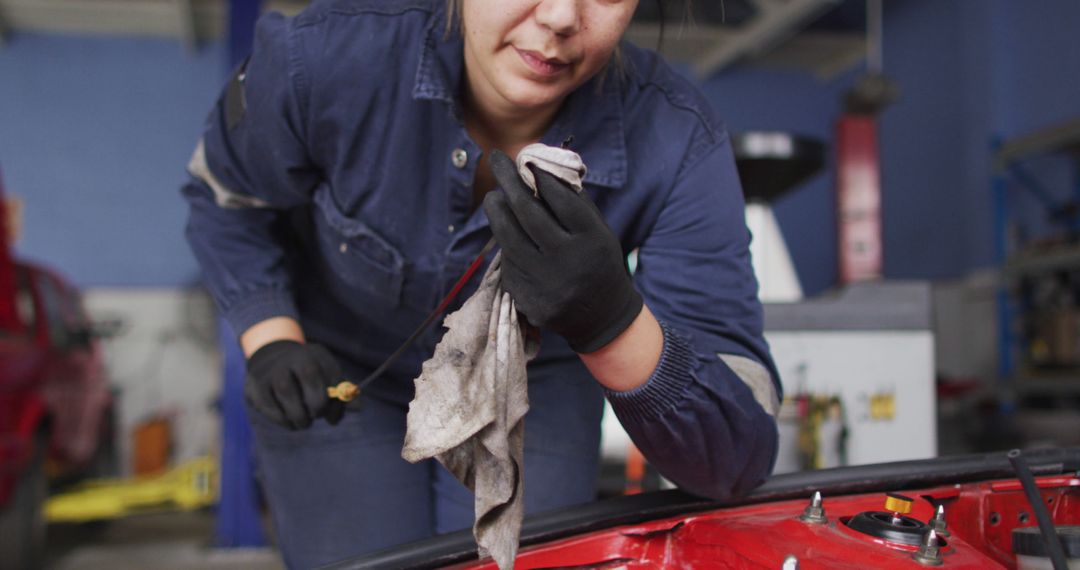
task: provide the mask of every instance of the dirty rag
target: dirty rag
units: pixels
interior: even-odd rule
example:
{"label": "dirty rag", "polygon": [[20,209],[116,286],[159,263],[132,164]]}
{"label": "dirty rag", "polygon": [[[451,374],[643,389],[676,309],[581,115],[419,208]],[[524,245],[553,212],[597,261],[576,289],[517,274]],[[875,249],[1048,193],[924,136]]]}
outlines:
{"label": "dirty rag", "polygon": [[519,174],[525,183],[533,190],[534,194],[538,194],[534,173],[527,166],[531,164],[542,170],[546,171],[565,182],[578,192],[582,191],[583,187],[582,182],[587,170],[579,155],[565,148],[553,147],[540,143],[535,143],[525,146],[517,156],[516,163]]}
{"label": "dirty rag", "polygon": [[[524,417],[529,408],[527,388],[526,364],[540,348],[536,336],[527,334],[525,322],[520,321],[511,296],[502,290],[500,282],[501,252],[494,258],[478,289],[459,310],[447,316],[443,324],[448,330],[414,382],[416,391],[407,415],[407,431],[401,457],[413,463],[434,457],[475,494],[473,531],[481,556],[491,556],[502,570],[513,569],[524,512],[523,452]],[[547,170],[580,192],[585,169],[580,157],[573,151],[537,144],[525,147],[517,157],[518,174],[536,192],[535,179],[528,165]]]}

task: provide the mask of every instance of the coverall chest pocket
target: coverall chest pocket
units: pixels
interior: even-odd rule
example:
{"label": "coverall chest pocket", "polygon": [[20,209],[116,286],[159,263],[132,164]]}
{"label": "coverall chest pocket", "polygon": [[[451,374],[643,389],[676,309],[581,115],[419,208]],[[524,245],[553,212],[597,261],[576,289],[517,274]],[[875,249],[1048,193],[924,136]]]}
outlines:
{"label": "coverall chest pocket", "polygon": [[397,307],[401,301],[405,269],[404,257],[390,244],[365,223],[344,215],[333,201],[329,188],[324,186],[316,190],[314,200],[318,210],[315,216],[315,224],[321,254],[336,278],[357,292],[363,292],[391,307]]}

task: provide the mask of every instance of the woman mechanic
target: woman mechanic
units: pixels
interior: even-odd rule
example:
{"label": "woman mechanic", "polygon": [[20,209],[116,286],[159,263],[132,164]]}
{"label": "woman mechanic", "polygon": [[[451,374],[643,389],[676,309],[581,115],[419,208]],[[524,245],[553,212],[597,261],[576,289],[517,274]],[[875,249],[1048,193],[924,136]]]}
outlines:
{"label": "woman mechanic", "polygon": [[[318,0],[293,19],[271,14],[259,20],[253,53],[217,102],[190,164],[188,237],[213,295],[249,357],[246,390],[263,480],[287,565],[305,568],[471,525],[474,503],[468,491],[433,460],[411,465],[400,458],[413,380],[443,332],[432,329],[366,391],[356,410],[326,396],[327,385],[364,377],[385,360],[437,304],[493,234],[503,252],[503,284],[522,314],[543,333],[540,355],[528,365],[530,410],[525,420],[525,503],[528,514],[590,501],[595,495],[603,398],[607,398],[637,446],[662,474],[690,492],[719,499],[748,491],[769,474],[776,452],[777,376],[762,334],[762,315],[749,256],[742,195],[727,134],[703,97],[653,53],[621,42],[638,0]],[[510,158],[530,142],[558,145],[569,138],[588,168],[580,196],[554,178],[540,175],[541,202],[522,183]],[[635,276],[626,272],[626,254],[639,249]]]}

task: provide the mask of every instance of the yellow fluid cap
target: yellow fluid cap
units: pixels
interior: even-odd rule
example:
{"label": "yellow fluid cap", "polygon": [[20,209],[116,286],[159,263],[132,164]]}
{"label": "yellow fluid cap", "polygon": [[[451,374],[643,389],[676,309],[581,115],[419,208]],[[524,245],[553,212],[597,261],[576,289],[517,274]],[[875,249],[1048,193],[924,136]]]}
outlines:
{"label": "yellow fluid cap", "polygon": [[888,492],[885,504],[885,509],[888,511],[901,514],[907,514],[911,512],[914,500],[908,497],[901,495]]}

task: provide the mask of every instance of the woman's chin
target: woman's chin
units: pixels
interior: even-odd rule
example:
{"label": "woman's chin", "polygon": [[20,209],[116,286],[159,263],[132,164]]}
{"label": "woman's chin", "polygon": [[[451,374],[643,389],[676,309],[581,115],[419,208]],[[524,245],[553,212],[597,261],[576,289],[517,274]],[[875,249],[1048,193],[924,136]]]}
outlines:
{"label": "woman's chin", "polygon": [[549,109],[553,106],[560,105],[571,90],[552,85],[539,85],[528,80],[516,82],[519,84],[510,86],[504,92],[506,100],[516,108],[523,110],[532,110],[539,111]]}

